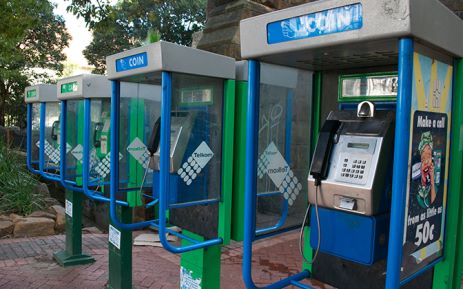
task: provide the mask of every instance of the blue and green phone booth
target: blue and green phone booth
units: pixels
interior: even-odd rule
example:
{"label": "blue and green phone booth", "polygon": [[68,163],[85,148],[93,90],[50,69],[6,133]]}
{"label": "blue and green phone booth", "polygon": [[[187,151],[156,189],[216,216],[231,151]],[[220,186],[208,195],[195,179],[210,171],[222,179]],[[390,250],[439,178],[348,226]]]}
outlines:
{"label": "blue and green phone booth", "polygon": [[[160,241],[165,249],[174,253],[181,253],[180,288],[187,288],[188,284],[195,284],[196,288],[218,288],[220,283],[220,245],[228,244],[230,237],[231,189],[232,183],[235,61],[231,58],[167,42],[160,42],[133,49],[107,57],[108,76],[113,83],[111,118],[111,218],[118,228],[129,230],[151,226],[158,228]],[[126,109],[121,96],[121,87],[127,83],[145,85],[149,90],[149,99],[160,104],[160,109],[145,116],[149,121],[144,128],[146,133],[135,150],[146,163],[148,175],[152,180],[152,192],[153,202],[158,202],[159,213],[157,218],[135,223],[125,223],[115,214],[117,197],[124,194],[125,190],[117,181],[124,168],[116,159],[120,140],[126,137],[126,132],[120,129],[119,120]],[[177,246],[169,242],[166,236],[168,232],[181,238],[181,246]],[[171,224],[183,229],[181,233],[168,229]]]}
{"label": "blue and green phone booth", "polygon": [[[384,0],[328,0],[314,2],[241,21],[241,46],[243,59],[248,59],[248,90],[245,187],[245,212],[243,263],[243,277],[247,288],[257,288],[252,277],[252,245],[256,237],[256,208],[262,163],[259,119],[268,96],[263,85],[265,62],[314,72],[312,109],[305,110],[307,117],[297,123],[306,123],[305,138],[311,139],[312,149],[307,152],[305,177],[296,177],[307,191],[310,206],[310,226],[305,227],[304,244],[305,261],[301,272],[262,288],[282,288],[291,285],[300,288],[315,288],[304,279],[313,278],[338,288],[460,288],[462,256],[461,235],[463,199],[461,193],[463,149],[461,134],[463,123],[461,112],[463,105],[463,43],[459,36],[463,30],[463,21],[437,0],[405,0],[392,2]],[[270,164],[281,157],[274,151],[263,164]],[[281,179],[286,171],[267,167],[266,173],[281,173]],[[284,93],[279,98],[288,99]],[[302,223],[308,221],[308,213]]]}
{"label": "blue and green phone booth", "polygon": [[33,173],[41,176],[47,178],[49,173],[55,172],[59,170],[59,162],[60,158],[59,149],[59,122],[60,108],[56,93],[56,86],[51,84],[41,84],[30,86],[25,89],[25,101],[27,105],[27,149],[26,160],[28,169]]}
{"label": "blue and green phone booth", "polygon": [[[98,75],[78,75],[63,79],[58,82],[59,93],[58,98],[62,100],[62,143],[66,142],[70,152],[65,159],[61,161],[63,167],[61,175],[63,185],[69,188],[72,193],[73,200],[66,199],[66,204],[80,217],[81,211],[82,193],[89,199],[98,203],[110,203],[109,193],[110,189],[110,162],[111,136],[110,131],[111,109],[111,83],[106,76]],[[119,184],[127,189],[125,198],[121,198],[115,202],[119,207],[121,218],[126,221],[132,221],[132,209],[141,205],[141,195],[143,191],[143,185],[140,170],[141,164],[131,159],[130,141],[138,136],[137,124],[143,121],[142,112],[148,105],[129,104],[124,101],[132,97],[146,97],[146,90],[143,85],[127,84],[122,87],[122,96],[125,106],[135,106],[121,117],[121,127],[122,131],[135,130],[120,142],[123,149],[119,154],[119,161],[128,167],[120,177]],[[132,288],[132,235],[130,231],[118,231],[114,224],[109,224],[109,280],[106,288]],[[71,223],[75,222],[73,217]]]}

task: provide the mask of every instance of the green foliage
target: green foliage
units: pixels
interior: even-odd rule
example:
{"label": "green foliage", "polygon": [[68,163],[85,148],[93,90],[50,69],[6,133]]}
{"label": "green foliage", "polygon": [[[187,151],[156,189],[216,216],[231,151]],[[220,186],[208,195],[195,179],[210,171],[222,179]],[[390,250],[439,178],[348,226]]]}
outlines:
{"label": "green foliage", "polygon": [[0,18],[2,23],[0,27],[0,125],[13,125],[24,126],[26,110],[22,100],[25,87],[31,82],[36,81],[49,82],[53,76],[49,74],[55,72],[59,74],[63,69],[62,61],[66,59],[62,51],[68,44],[70,37],[66,30],[64,20],[59,16],[54,15],[53,11],[54,7],[49,0],[10,0],[8,1],[0,1]]}
{"label": "green foliage", "polygon": [[122,0],[112,7],[109,0],[94,1],[90,0],[68,0],[70,4],[67,10],[83,18],[93,33],[93,40],[83,53],[89,63],[95,66],[94,73],[104,73],[106,68],[105,61],[106,56],[138,46],[143,45],[145,40],[151,43],[156,40],[155,34],[150,32],[158,31],[160,39],[184,45],[191,45],[193,33],[202,29],[206,19],[205,10],[207,0]]}
{"label": "green foliage", "polygon": [[36,192],[36,187],[38,183],[34,176],[29,173],[24,165],[25,160],[5,145],[0,142],[0,214],[11,213],[16,213],[24,215],[27,215],[36,210],[42,209],[45,207],[44,196]]}

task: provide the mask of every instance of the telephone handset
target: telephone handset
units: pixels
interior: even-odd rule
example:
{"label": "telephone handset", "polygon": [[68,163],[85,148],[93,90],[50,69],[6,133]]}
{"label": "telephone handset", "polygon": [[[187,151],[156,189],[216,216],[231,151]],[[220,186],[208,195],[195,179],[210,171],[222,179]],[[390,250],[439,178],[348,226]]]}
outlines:
{"label": "telephone handset", "polygon": [[100,132],[103,130],[104,124],[101,122],[96,122],[95,125],[93,137],[94,143],[94,147],[97,148],[101,147],[101,133],[100,134],[100,136],[98,136],[98,132]]}
{"label": "telephone handset", "polygon": [[341,123],[339,120],[326,120],[321,129],[316,147],[313,158],[310,170],[310,175],[312,175],[315,180],[315,185],[319,186],[321,181],[327,178],[328,174],[328,170],[330,157],[332,149],[334,143],[334,139],[335,135],[338,130]]}
{"label": "telephone handset", "polygon": [[55,141],[59,140],[58,139],[58,136],[56,132],[56,130],[58,130],[60,125],[60,121],[58,120],[56,121],[54,121],[52,125],[51,135],[51,139]]}
{"label": "telephone handset", "polygon": [[149,151],[151,156],[153,156],[155,154],[159,147],[160,141],[160,134],[161,116],[160,118],[159,116],[154,125],[149,139],[148,146],[148,151]]}

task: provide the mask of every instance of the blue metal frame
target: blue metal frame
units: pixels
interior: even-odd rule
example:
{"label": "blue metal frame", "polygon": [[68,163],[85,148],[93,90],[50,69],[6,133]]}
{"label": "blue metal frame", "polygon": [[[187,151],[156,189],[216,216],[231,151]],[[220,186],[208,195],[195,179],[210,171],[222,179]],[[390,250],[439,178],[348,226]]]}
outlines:
{"label": "blue metal frame", "polygon": [[166,237],[166,213],[168,205],[168,197],[170,190],[170,178],[169,167],[171,123],[171,112],[172,90],[172,76],[170,72],[162,71],[162,87],[161,110],[160,150],[160,169],[159,176],[160,180],[159,187],[159,221],[158,225],[160,241],[164,248],[170,252],[175,253],[182,253],[194,250],[216,245],[223,243],[223,238],[218,238],[212,239],[200,242],[201,241],[191,240],[194,243],[190,245],[177,247],[169,243]]}
{"label": "blue metal frame", "polygon": [[[160,188],[159,199],[151,202],[147,207],[159,203],[160,218],[136,223],[123,223],[119,220],[116,210],[117,202],[116,197],[117,193],[125,190],[119,190],[119,160],[118,156],[119,152],[120,126],[119,120],[120,112],[120,81],[116,80],[112,81],[111,109],[110,122],[111,139],[110,156],[110,217],[112,222],[121,229],[126,230],[133,230],[143,228],[148,226],[152,226],[158,229],[161,242],[164,248],[169,251],[175,253],[181,253],[189,251],[219,244],[223,242],[221,238],[201,242],[167,228],[166,225],[167,196],[169,188],[165,180],[169,181],[169,167],[170,133],[171,88],[171,74],[163,71],[162,78],[162,83],[161,124],[161,140],[160,149],[161,153]],[[176,247],[171,245],[166,238],[166,232],[193,243],[192,245],[181,247]],[[155,190],[153,186],[153,196]]]}
{"label": "blue metal frame", "polygon": [[[247,116],[246,141],[245,183],[245,201],[244,216],[245,222],[244,226],[243,255],[243,261],[242,274],[246,288],[260,288],[256,286],[252,278],[252,243],[255,237],[255,224],[256,202],[257,198],[256,191],[257,167],[257,137],[259,109],[260,79],[260,62],[253,60],[249,60],[248,65],[248,93]],[[297,286],[301,288],[313,288],[297,282],[310,276],[310,271],[303,271],[301,272],[261,288],[271,289],[282,288],[291,285]]]}
{"label": "blue metal frame", "polygon": [[[32,165],[33,161],[32,160],[32,112],[33,104],[28,102],[27,107],[27,116],[26,147],[26,164],[29,171],[35,174],[40,175],[40,171],[33,168]],[[40,161],[36,163],[39,165]]]}
{"label": "blue metal frame", "polygon": [[[292,113],[293,91],[289,90],[287,97],[286,104],[285,134],[285,159],[290,166],[291,163],[291,145],[292,119],[291,120]],[[283,227],[286,222],[288,214],[289,207],[288,200],[283,198],[282,203],[282,208],[281,217],[275,225],[269,227],[256,229],[256,233],[255,239],[259,239],[264,238],[268,236],[267,234],[271,233]],[[271,196],[278,195],[283,195],[282,193],[277,191],[278,192],[272,192],[262,193],[257,195],[258,198]]]}
{"label": "blue metal frame", "polygon": [[[39,137],[39,173],[45,180],[60,182],[60,179],[57,174],[52,174],[46,171],[51,168],[49,168],[45,167],[45,132],[46,108],[46,104],[47,103],[44,102],[40,103],[40,119],[39,132],[40,130]],[[61,162],[61,156],[60,158],[60,164]]]}
{"label": "blue metal frame", "polygon": [[[82,178],[83,182],[82,185],[83,193],[89,198],[96,201],[105,202],[110,202],[110,199],[101,195],[101,192],[89,189],[89,184],[90,150],[90,146],[91,114],[91,99],[86,98],[84,101],[84,121],[83,144],[83,149],[82,172]],[[128,206],[127,202],[117,200],[116,203],[119,205]]]}
{"label": "blue metal frame", "polygon": [[117,209],[118,201],[116,200],[116,196],[119,191],[119,149],[120,127],[119,119],[120,113],[120,82],[116,80],[117,81],[112,81],[111,106],[110,121],[110,130],[111,134],[110,149],[110,200],[109,204],[111,221],[119,228],[125,230],[134,230],[143,228],[152,225],[157,220],[152,220],[134,223],[125,223],[121,222],[117,214]]}
{"label": "blue metal frame", "polygon": [[413,66],[413,54],[414,50],[413,39],[409,38],[404,38],[399,40],[398,95],[397,94],[396,124],[395,133],[393,175],[391,213],[386,280],[386,289],[396,289],[400,287],[400,270],[402,262],[403,230],[405,214],[405,204],[407,189],[408,163],[409,155],[410,116],[411,108],[412,88]]}

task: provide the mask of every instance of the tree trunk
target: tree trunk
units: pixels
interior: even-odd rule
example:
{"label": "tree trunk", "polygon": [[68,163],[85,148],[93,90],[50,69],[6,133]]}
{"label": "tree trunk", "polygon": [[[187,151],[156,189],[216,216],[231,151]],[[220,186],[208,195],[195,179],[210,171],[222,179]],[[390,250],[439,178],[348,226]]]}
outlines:
{"label": "tree trunk", "polygon": [[4,84],[2,80],[0,80],[0,126],[6,127],[5,126],[5,121],[6,99],[8,96],[7,91]]}

